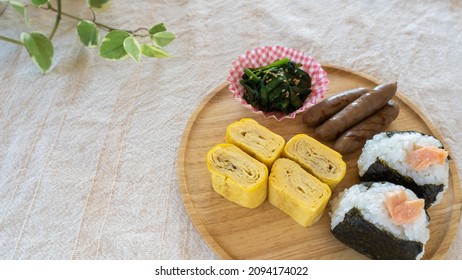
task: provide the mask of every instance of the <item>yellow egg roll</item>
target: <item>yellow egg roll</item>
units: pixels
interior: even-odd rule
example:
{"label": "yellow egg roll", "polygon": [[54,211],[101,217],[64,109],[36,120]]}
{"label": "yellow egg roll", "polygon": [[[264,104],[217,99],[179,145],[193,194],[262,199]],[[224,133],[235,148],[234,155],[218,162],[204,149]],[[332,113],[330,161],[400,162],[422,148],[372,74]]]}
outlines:
{"label": "yellow egg roll", "polygon": [[305,134],[296,135],[288,141],[284,149],[284,156],[293,160],[314,176],[334,189],[338,183],[342,180],[346,172],[346,164],[343,160],[341,154]]}
{"label": "yellow egg roll", "polygon": [[275,160],[269,176],[269,182],[268,199],[271,204],[285,213],[301,225],[305,227],[310,226],[319,220],[323,213],[331,195],[331,190],[329,186],[322,182],[302,168],[299,164],[289,159],[283,158]]}
{"label": "yellow egg roll", "polygon": [[227,199],[244,207],[251,208],[256,208],[266,199],[267,195],[268,170],[266,166],[243,151],[234,145],[226,143],[215,145],[206,155],[208,169],[211,174],[211,180],[213,189],[218,193]]}
{"label": "yellow egg roll", "polygon": [[270,169],[274,161],[282,154],[285,143],[284,138],[261,125],[256,121],[250,118],[244,118],[239,121],[233,123],[228,126],[226,130],[226,142],[237,146],[247,153],[263,163]]}

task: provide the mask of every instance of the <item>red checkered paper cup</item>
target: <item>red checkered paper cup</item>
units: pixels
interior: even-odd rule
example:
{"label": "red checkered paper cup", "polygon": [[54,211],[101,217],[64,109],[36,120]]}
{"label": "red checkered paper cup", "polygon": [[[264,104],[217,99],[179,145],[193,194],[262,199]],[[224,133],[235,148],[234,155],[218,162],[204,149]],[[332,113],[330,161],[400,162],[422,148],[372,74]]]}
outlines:
{"label": "red checkered paper cup", "polygon": [[[328,88],[328,81],[326,72],[319,63],[315,61],[313,57],[307,55],[300,51],[281,46],[264,46],[248,51],[240,56],[232,63],[227,80],[230,83],[229,88],[235,98],[245,107],[256,113],[260,113],[267,118],[273,118],[280,120],[287,118],[294,118],[297,114],[305,111],[316,103],[320,99],[324,97],[324,93]],[[267,65],[278,59],[286,57],[297,63],[302,64],[302,68],[311,78],[311,88],[312,92],[304,102],[302,106],[297,110],[289,114],[285,114],[281,112],[264,112],[248,104],[243,97],[245,90],[243,86],[239,83],[242,77],[245,68],[254,68]]]}

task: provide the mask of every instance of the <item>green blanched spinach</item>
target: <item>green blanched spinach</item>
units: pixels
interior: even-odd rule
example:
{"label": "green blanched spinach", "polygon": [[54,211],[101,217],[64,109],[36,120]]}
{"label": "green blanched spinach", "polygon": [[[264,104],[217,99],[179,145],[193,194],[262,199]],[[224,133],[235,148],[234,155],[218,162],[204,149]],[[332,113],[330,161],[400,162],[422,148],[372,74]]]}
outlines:
{"label": "green blanched spinach", "polygon": [[311,78],[306,72],[299,68],[300,66],[291,61],[287,58],[282,58],[272,63],[262,67],[256,68],[245,68],[240,84],[245,88],[245,92],[243,98],[251,105],[265,112],[282,112],[288,114],[296,110],[301,107],[306,99],[311,93]]}

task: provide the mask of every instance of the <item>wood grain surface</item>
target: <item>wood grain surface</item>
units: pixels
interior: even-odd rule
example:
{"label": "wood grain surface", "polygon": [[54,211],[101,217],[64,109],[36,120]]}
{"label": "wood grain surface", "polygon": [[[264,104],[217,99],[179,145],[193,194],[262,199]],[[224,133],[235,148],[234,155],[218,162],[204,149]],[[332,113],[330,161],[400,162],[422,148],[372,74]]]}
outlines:
{"label": "wood grain surface", "polygon": [[[330,232],[329,205],[319,221],[311,227],[302,227],[288,216],[271,205],[267,200],[256,209],[246,209],[223,198],[212,189],[210,175],[206,163],[206,152],[216,144],[225,142],[225,131],[227,126],[233,122],[245,117],[250,117],[284,137],[286,141],[296,134],[303,133],[313,135],[314,129],[306,128],[302,122],[302,114],[298,114],[296,118],[279,121],[264,118],[241,106],[231,95],[225,82],[212,91],[192,115],[185,129],[178,155],[178,172],[181,195],[186,209],[194,225],[212,250],[222,259],[368,259],[340,242]],[[431,208],[428,213],[431,218],[430,226],[430,240],[426,243],[424,259],[440,259],[444,257],[456,233],[461,214],[461,198],[460,181],[454,162],[450,162],[450,173],[449,186],[440,204]],[[386,130],[416,130],[433,135],[445,143],[439,132],[419,110],[400,93],[398,84],[398,92],[394,99],[399,102],[401,110],[397,119]],[[326,96],[357,87],[373,87],[382,82],[366,75],[332,65],[323,64],[323,68],[327,71],[329,82],[329,90]],[[356,164],[360,151],[344,156],[347,166],[347,174],[334,191],[333,195],[360,181]],[[332,148],[334,142],[322,142]]]}

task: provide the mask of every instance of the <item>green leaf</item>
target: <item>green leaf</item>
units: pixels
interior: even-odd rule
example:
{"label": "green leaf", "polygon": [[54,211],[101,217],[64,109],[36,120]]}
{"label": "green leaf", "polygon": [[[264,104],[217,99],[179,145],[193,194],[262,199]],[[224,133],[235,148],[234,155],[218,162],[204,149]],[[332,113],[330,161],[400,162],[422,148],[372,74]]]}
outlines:
{"label": "green leaf", "polygon": [[163,31],[157,33],[152,36],[152,40],[155,45],[159,47],[164,47],[168,45],[169,43],[175,39],[175,35],[172,33],[167,31]]}
{"label": "green leaf", "polygon": [[130,34],[124,31],[120,30],[115,30],[108,33],[102,41],[100,49],[100,56],[109,59],[115,60],[119,60],[123,58],[128,54],[124,47],[124,40],[128,37],[130,37]]}
{"label": "green leaf", "polygon": [[95,8],[101,8],[106,4],[111,1],[109,0],[87,0],[87,4],[88,3],[90,7]]}
{"label": "green leaf", "polygon": [[31,1],[36,7],[40,7],[38,6],[45,4],[49,2],[48,0],[31,0]]}
{"label": "green leaf", "polygon": [[169,54],[162,50],[154,46],[147,44],[143,44],[142,48],[141,49],[142,54],[148,57],[157,58],[170,58],[171,56]]}
{"label": "green leaf", "polygon": [[138,42],[134,37],[130,36],[125,39],[123,43],[124,48],[130,57],[137,62],[139,61],[141,54],[141,48]]}
{"label": "green leaf", "polygon": [[77,28],[77,32],[81,41],[85,46],[90,47],[94,47],[98,45],[100,38],[100,34],[95,23],[91,21],[87,20],[82,20],[78,23]]}
{"label": "green leaf", "polygon": [[166,31],[166,27],[165,27],[164,23],[159,23],[155,25],[150,28],[149,31],[150,34],[153,35],[160,32],[165,31]]}
{"label": "green leaf", "polygon": [[25,5],[17,1],[9,1],[9,2],[14,9],[15,10],[20,14],[23,16],[24,20],[26,23],[27,24],[29,23],[29,19],[26,12]]}
{"label": "green leaf", "polygon": [[34,32],[29,34],[27,33],[21,33],[21,40],[28,52],[32,59],[39,67],[45,74],[51,65],[54,53],[54,49],[52,43],[44,33]]}

